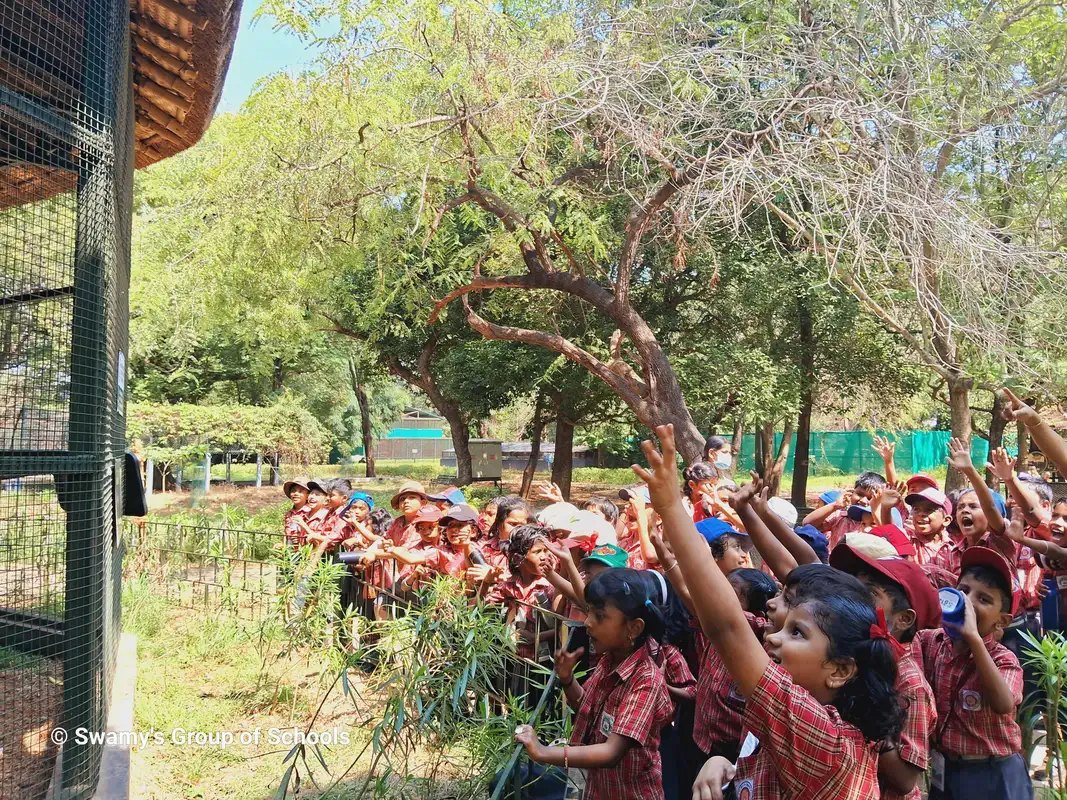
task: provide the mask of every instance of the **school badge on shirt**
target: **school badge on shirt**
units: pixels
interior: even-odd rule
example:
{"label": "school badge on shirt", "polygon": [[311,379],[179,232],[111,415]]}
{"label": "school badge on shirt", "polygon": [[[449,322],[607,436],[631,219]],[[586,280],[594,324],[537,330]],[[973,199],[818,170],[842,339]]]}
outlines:
{"label": "school badge on shirt", "polygon": [[961,693],[962,708],[967,711],[972,712],[982,711],[982,697],[980,693],[976,691],[968,689],[963,689]]}
{"label": "school badge on shirt", "polygon": [[753,779],[747,778],[736,786],[736,796],[737,800],[752,800],[753,797],[754,785]]}
{"label": "school badge on shirt", "polygon": [[606,737],[612,733],[614,724],[614,719],[612,715],[605,713],[601,716],[600,730],[601,734]]}

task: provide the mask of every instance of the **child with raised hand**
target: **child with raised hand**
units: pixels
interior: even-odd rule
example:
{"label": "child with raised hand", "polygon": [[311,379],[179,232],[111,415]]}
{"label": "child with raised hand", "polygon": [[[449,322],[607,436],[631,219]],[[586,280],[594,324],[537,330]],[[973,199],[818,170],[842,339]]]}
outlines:
{"label": "child with raised hand", "polygon": [[965,614],[962,626],[945,622],[945,628],[918,632],[914,644],[937,702],[938,722],[932,739],[936,752],[932,760],[930,800],[969,800],[980,797],[995,797],[999,800],[1032,800],[1033,790],[1026,763],[1021,755],[1021,730],[1016,720],[1016,709],[1022,700],[1023,674],[1017,657],[998,641],[1013,615],[1012,568],[998,551],[976,545],[962,553],[961,572],[957,588],[965,597]]}
{"label": "child with raised hand", "polygon": [[639,486],[620,490],[619,495],[626,502],[618,523],[618,544],[628,552],[629,566],[638,570],[658,562],[650,537],[651,532],[650,517],[652,510],[648,505],[649,501],[647,488]]}
{"label": "child with raised hand", "polygon": [[947,496],[935,486],[910,484],[909,493],[905,495],[905,501],[910,511],[905,527],[905,532],[909,537],[915,552],[915,562],[921,566],[925,566],[930,563],[941,549],[948,545],[947,528],[952,516],[952,505]]}
{"label": "child with raised hand", "polygon": [[949,465],[963,474],[971,484],[971,488],[963,490],[955,504],[954,516],[962,538],[956,543],[943,547],[927,564],[938,574],[960,576],[962,557],[968,548],[976,546],[990,547],[1000,553],[1014,569],[1017,562],[1017,544],[1006,535],[1006,522],[997,506],[992,493],[973,464],[968,446],[959,439],[954,438],[949,441]]}
{"label": "child with raised hand", "polygon": [[1021,422],[1026,426],[1034,443],[1048,460],[1053,464],[1060,475],[1067,477],[1067,442],[1043,420],[1036,410],[1025,403],[1008,388],[1002,388],[1003,394],[1008,401],[1008,406],[1002,410],[1002,416],[1009,421]]}
{"label": "child with raised hand", "polygon": [[865,472],[858,477],[852,489],[846,491],[833,502],[814,510],[804,518],[802,525],[810,525],[827,534],[831,552],[849,533],[862,531],[866,527],[862,518],[857,519],[850,517],[849,510],[853,505],[867,506],[874,498],[879,489],[886,485],[885,477],[873,472]]}
{"label": "child with raised hand", "polygon": [[647,641],[661,639],[665,624],[654,598],[650,597],[645,579],[633,569],[611,569],[597,576],[586,587],[586,600],[591,610],[585,625],[592,649],[602,655],[596,668],[583,686],[574,679],[574,668],[585,651],[583,647],[571,653],[560,649],[555,655],[555,669],[569,704],[577,713],[570,743],[561,747],[543,746],[530,726],[521,726],[515,730],[515,739],[524,745],[532,761],[568,768],[588,769],[585,800],[663,800],[662,765],[659,751],[660,731],[671,719],[673,709],[664,676],[653,659]]}
{"label": "child with raised hand", "polygon": [[[651,468],[632,467],[647,483],[690,592],[704,632],[746,699],[744,727],[760,740],[758,751],[739,760],[735,768],[724,759],[710,759],[693,792],[706,792],[708,797],[721,796],[721,787],[732,776],[738,797],[857,800],[877,794],[877,760],[872,743],[897,736],[904,716],[895,690],[896,670],[890,635],[871,604],[854,595],[829,594],[809,597],[786,611],[783,629],[768,635],[762,644],[751,629],[732,586],[718,569],[676,494],[674,428],[669,425],[655,429],[662,446],[662,456],[648,440],[641,445]],[[827,567],[811,565],[810,569],[826,573]]]}
{"label": "child with raised hand", "polygon": [[831,555],[829,565],[855,576],[870,589],[876,606],[884,615],[891,634],[902,646],[897,662],[898,676],[896,688],[906,707],[905,724],[898,739],[882,744],[878,768],[881,800],[920,800],[919,779],[929,766],[929,739],[938,718],[933,693],[910,646],[917,632],[939,626],[941,618],[939,597],[922,568],[916,563],[895,559],[873,559],[842,543]]}

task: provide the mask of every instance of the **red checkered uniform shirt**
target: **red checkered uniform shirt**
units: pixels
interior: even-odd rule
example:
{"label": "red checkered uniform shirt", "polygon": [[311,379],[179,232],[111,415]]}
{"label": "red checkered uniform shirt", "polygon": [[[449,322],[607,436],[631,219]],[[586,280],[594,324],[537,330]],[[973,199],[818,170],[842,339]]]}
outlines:
{"label": "red checkered uniform shirt", "polygon": [[[902,760],[923,771],[927,769],[929,761],[929,740],[935,728],[937,719],[936,706],[932,690],[916,660],[914,652],[909,649],[899,661],[896,689],[907,710],[904,726],[898,742],[898,754]],[[921,792],[918,784],[909,794],[901,795],[883,788],[880,796],[881,800],[921,800]]]}
{"label": "red checkered uniform shirt", "polygon": [[627,566],[632,569],[641,570],[647,568],[642,555],[639,532],[635,530],[632,535],[624,528],[622,534],[618,536],[618,546],[625,550],[628,555],[628,559]]}
{"label": "red checkered uniform shirt", "polygon": [[536,607],[548,608],[556,592],[555,587],[543,577],[525,585],[517,574],[504,581],[492,587],[486,595],[486,602],[504,604],[513,615],[513,621],[516,631],[520,632],[520,639],[516,649],[520,658],[532,659],[536,656],[537,646],[535,638],[540,632],[551,630],[551,620],[536,612]]}
{"label": "red checkered uniform shirt", "polygon": [[[696,681],[682,652],[676,646],[669,644],[658,645],[650,639],[649,648],[653,656],[653,660],[659,665],[668,686],[678,689],[690,689],[695,685]],[[677,707],[677,702],[672,695],[672,701]]]}
{"label": "red checkered uniform shirt", "polygon": [[[935,692],[938,719],[933,738],[937,750],[961,757],[1004,757],[1019,752],[1021,748],[1021,731],[1014,714],[997,714],[986,707],[973,657],[969,651],[958,655],[953,649],[952,641],[943,629],[921,630],[912,644],[923,667],[925,676]],[[1022,702],[1023,673],[1017,658],[1011,651],[988,636],[983,641],[1011,692],[1016,706]]]}
{"label": "red checkered uniform shirt", "polygon": [[413,547],[422,540],[415,528],[414,523],[408,523],[405,516],[401,515],[393,520],[385,535],[395,546],[408,549]]}
{"label": "red checkered uniform shirt", "polygon": [[863,531],[863,523],[851,520],[847,515],[847,509],[837,509],[824,520],[822,531],[827,534],[829,542],[829,548],[831,552],[838,544],[842,542],[848,533]]}
{"label": "red checkered uniform shirt", "polygon": [[643,645],[616,667],[612,667],[610,659],[602,658],[584,686],[584,694],[576,717],[570,745],[591,745],[605,743],[612,732],[636,741],[614,768],[589,769],[584,800],[663,800],[662,769],[659,747],[661,729],[672,720],[673,710],[663,673],[655,664],[647,647]]}
{"label": "red checkered uniform shirt", "polygon": [[[742,736],[742,720],[746,703],[734,680],[716,650],[701,634],[700,639],[703,646],[695,693],[695,715],[693,735],[694,742],[706,754],[723,747],[734,748],[740,747]],[[770,623],[765,619],[746,612],[746,616],[752,629],[762,641],[763,632]]]}
{"label": "red checkered uniform shirt", "polygon": [[303,527],[299,524],[298,520],[307,522],[306,505],[298,509],[291,509],[286,512],[284,519],[284,532],[287,543],[295,547],[298,547],[304,544],[306,539],[306,533]]}
{"label": "red checkered uniform shirt", "polygon": [[502,582],[510,577],[507,555],[502,550],[500,539],[491,539],[479,541],[477,545],[482,554],[490,566],[501,571],[500,581]]}
{"label": "red checkered uniform shirt", "polygon": [[921,566],[925,566],[932,561],[939,551],[950,544],[943,532],[934,537],[928,541],[924,541],[915,531],[913,524],[909,520],[905,525],[905,531],[915,550],[914,561]]}
{"label": "red checkered uniform shirt", "polygon": [[[961,568],[962,555],[969,546],[966,539],[961,539],[958,543],[945,545],[928,564],[943,569],[954,575],[958,578]],[[1012,569],[1016,569],[1017,561],[1017,544],[1006,535],[989,532],[981,537],[976,546],[980,546],[994,549],[1007,559]]]}
{"label": "red checkered uniform shirt", "polygon": [[[403,565],[399,571],[398,580],[408,582],[410,588],[417,588],[422,582],[432,580],[434,575],[444,572],[449,559],[443,549],[448,545],[427,543],[421,540],[407,550],[412,554],[417,555],[428,554],[427,559],[418,565]],[[423,567],[421,576],[412,583],[412,577],[419,566]]]}
{"label": "red checkered uniform shirt", "polygon": [[823,705],[808,692],[793,683],[789,674],[773,661],[769,661],[766,670],[746,704],[744,727],[759,739],[760,744],[755,753],[738,761],[734,784],[738,800],[764,800],[770,798],[803,798],[807,800],[870,800],[878,795],[876,744],[866,742],[859,730],[843,721],[835,708]]}

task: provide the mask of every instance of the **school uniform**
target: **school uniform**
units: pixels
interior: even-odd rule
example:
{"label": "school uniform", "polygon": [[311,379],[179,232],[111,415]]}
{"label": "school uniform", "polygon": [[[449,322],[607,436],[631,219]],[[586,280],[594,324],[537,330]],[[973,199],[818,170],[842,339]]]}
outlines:
{"label": "school uniform", "polygon": [[[701,634],[699,638],[703,645],[695,692],[695,716],[693,732],[693,741],[706,758],[713,756],[721,756],[735,762],[742,743],[743,723],[746,701],[718,652]],[[769,621],[745,611],[749,625],[761,640]]]}
{"label": "school uniform", "polygon": [[[995,797],[999,800],[1033,799],[1033,789],[1025,762],[1020,754],[1022,744],[1021,731],[1014,714],[997,714],[987,708],[972,654],[954,652],[951,638],[943,629],[920,630],[913,643],[928,681],[935,690],[938,719],[933,741],[937,752],[932,758],[930,800],[969,800],[976,797]],[[1022,701],[1023,673],[1017,657],[990,635],[982,640],[1012,694],[1016,708]]]}
{"label": "school uniform", "polygon": [[618,537],[618,546],[625,550],[628,555],[628,559],[627,566],[632,569],[639,570],[645,569],[646,565],[642,555],[639,532],[635,531],[631,534],[624,528],[622,533]]}
{"label": "school uniform", "polygon": [[[428,543],[420,539],[419,543],[407,549],[414,555],[424,555],[428,556],[421,564],[405,565],[401,568],[397,576],[398,580],[402,583],[413,589],[417,588],[422,582],[431,580],[434,575],[444,572],[448,557],[442,549],[441,544]],[[419,567],[423,567],[423,575],[412,584],[411,580],[414,574]]]}
{"label": "school uniform", "polygon": [[[673,710],[672,720],[661,729],[660,753],[664,794],[666,798],[687,798],[691,795],[692,783],[696,773],[689,762],[684,751],[684,742],[692,736],[692,714],[682,712],[692,710],[693,702],[684,703],[671,695]],[[668,687],[678,689],[693,689],[696,681],[681,651],[673,645],[667,643],[660,645],[649,639],[648,645],[654,661],[659,665]]]}
{"label": "school uniform", "polygon": [[[963,554],[970,546],[964,538],[959,541],[942,547],[927,565],[941,569],[958,577],[960,573]],[[995,550],[1006,559],[1012,570],[1016,569],[1018,561],[1018,550],[1017,543],[1004,534],[1000,534],[990,531],[981,537],[975,546],[981,546]],[[1014,590],[1018,590],[1019,586],[1016,578]]]}
{"label": "school uniform", "polygon": [[[937,722],[936,700],[913,651],[909,649],[898,661],[898,674],[896,689],[906,709],[905,722],[899,738],[897,750],[900,759],[925,772],[929,764],[929,741]],[[920,780],[912,791],[904,795],[882,788],[879,800],[921,800]]]}
{"label": "school uniform", "polygon": [[306,523],[308,518],[307,507],[305,504],[299,509],[291,509],[286,512],[284,519],[284,533],[286,542],[294,548],[298,548],[304,544],[306,540],[306,533],[300,522]]}
{"label": "school uniform", "polygon": [[835,707],[823,705],[807,691],[795,685],[789,674],[773,661],[768,661],[766,669],[746,704],[742,725],[760,741],[754,753],[738,759],[734,781],[736,800],[774,800],[781,798],[804,800],[868,800],[878,795],[877,768],[877,745],[866,741],[859,729],[842,720]]}
{"label": "school uniform", "polygon": [[[525,585],[517,574],[506,580],[493,586],[486,596],[486,602],[505,604],[509,610],[514,610],[514,624],[517,631],[525,631],[531,639],[540,631],[547,630],[551,622],[543,618],[538,626],[536,608],[548,608],[556,592],[555,587],[543,577]],[[517,650],[519,658],[535,659],[538,643],[533,641],[525,642],[520,640]]]}
{"label": "school uniform", "polygon": [[664,800],[659,742],[662,728],[671,720],[672,706],[664,676],[655,663],[647,646],[642,646],[615,667],[607,659],[602,659],[584,686],[584,694],[576,716],[570,744],[574,746],[602,744],[613,733],[632,739],[635,743],[614,768],[588,770],[584,800]]}
{"label": "school uniform", "polygon": [[414,522],[409,523],[405,517],[402,515],[393,520],[385,535],[395,546],[401,547],[407,549],[413,547],[422,540],[416,529]]}
{"label": "school uniform", "polygon": [[913,524],[907,521],[904,530],[915,551],[914,562],[924,567],[931,562],[948,543],[943,532],[928,540],[921,538],[915,531]]}
{"label": "school uniform", "polygon": [[826,534],[829,540],[828,548],[832,551],[850,533],[863,531],[863,523],[849,519],[846,509],[837,509],[830,514],[823,523],[822,531]]}
{"label": "school uniform", "polygon": [[500,571],[500,583],[510,577],[507,554],[503,552],[501,541],[497,537],[479,542],[478,546],[488,565]]}

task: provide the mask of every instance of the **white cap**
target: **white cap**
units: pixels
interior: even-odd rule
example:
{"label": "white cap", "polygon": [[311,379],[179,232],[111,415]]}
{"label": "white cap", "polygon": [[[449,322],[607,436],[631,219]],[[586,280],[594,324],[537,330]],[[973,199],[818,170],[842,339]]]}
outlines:
{"label": "white cap", "polygon": [[616,530],[613,525],[598,515],[590,511],[583,510],[578,512],[578,516],[572,524],[571,533],[568,538],[575,539],[596,535],[597,546],[607,544],[618,545]]}
{"label": "white cap", "polygon": [[543,526],[549,529],[556,530],[571,531],[574,523],[578,518],[580,512],[578,508],[572,504],[565,502],[558,502],[550,505],[537,514],[536,519]]}
{"label": "white cap", "polygon": [[790,502],[779,496],[773,496],[768,501],[768,506],[773,513],[792,527],[796,525],[799,516],[798,511]]}

